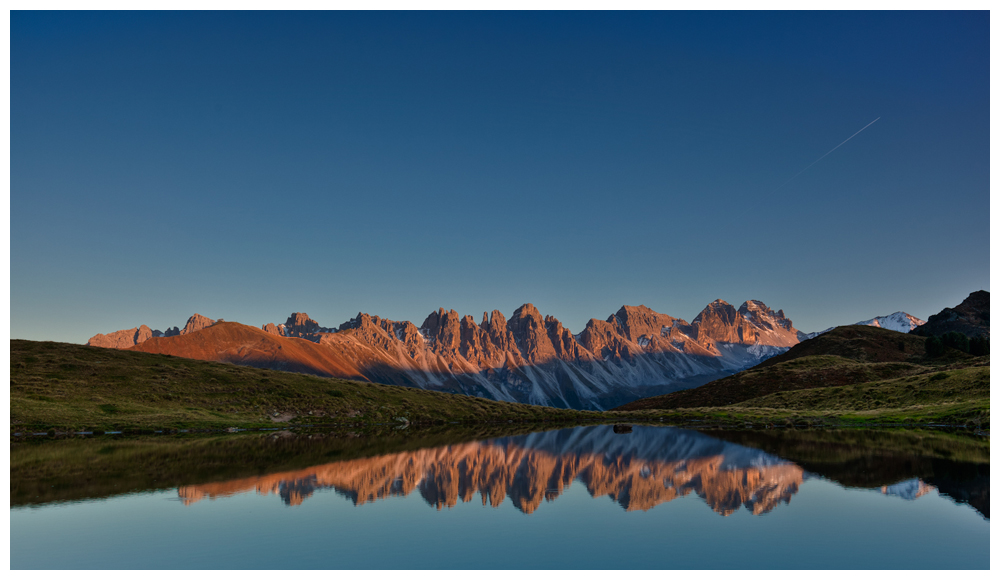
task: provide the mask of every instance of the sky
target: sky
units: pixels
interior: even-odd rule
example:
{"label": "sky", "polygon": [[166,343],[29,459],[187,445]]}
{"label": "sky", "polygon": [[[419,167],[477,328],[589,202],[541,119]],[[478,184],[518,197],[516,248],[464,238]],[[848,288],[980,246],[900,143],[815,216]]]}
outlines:
{"label": "sky", "polygon": [[[360,312],[419,323],[439,306],[480,319],[484,311],[511,312],[528,301],[578,333],[590,318],[606,318],[624,304],[645,306],[690,321],[712,300],[762,300],[807,333],[902,310],[923,319],[989,285],[989,12],[289,12],[12,12],[10,22],[10,337],[83,343],[92,335],[146,324],[156,329],[183,325],[192,313],[259,326],[304,311],[324,326],[336,326]],[[875,119],[879,119],[821,160],[826,153]]]}

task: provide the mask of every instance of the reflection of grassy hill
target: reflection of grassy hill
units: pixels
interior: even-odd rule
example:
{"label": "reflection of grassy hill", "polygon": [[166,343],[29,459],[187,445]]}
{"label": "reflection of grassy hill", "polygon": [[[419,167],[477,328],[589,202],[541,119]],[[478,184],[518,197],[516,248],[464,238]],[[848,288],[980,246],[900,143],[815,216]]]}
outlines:
{"label": "reflection of grassy hill", "polygon": [[968,503],[989,518],[989,438],[925,430],[848,430],[814,429],[807,430],[773,429],[766,430],[711,431],[712,436],[745,446],[757,448],[794,462],[804,469],[847,486],[870,488],[891,485],[910,478],[919,478],[962,503]]}
{"label": "reflection of grassy hill", "polygon": [[[855,486],[872,487],[894,483],[903,477],[895,473],[879,480],[877,460],[871,460],[872,469],[854,469],[838,474],[833,467],[873,458],[890,457],[914,459],[941,460],[989,465],[990,459],[990,444],[988,438],[964,433],[953,433],[931,430],[890,429],[886,430],[852,429],[823,429],[713,430],[705,432],[714,437],[742,445],[759,449],[796,463],[808,470]],[[924,476],[919,472],[908,477]]]}
{"label": "reflection of grassy hill", "polygon": [[410,423],[514,421],[557,421],[592,422],[601,420],[599,413],[556,409],[417,389],[321,377],[159,355],[60,343],[11,340],[11,428],[15,431],[76,430],[97,429],[101,430],[272,426],[275,419],[301,423],[396,422],[403,416]]}
{"label": "reflection of grassy hill", "polygon": [[776,420],[792,416],[809,416],[840,421],[989,423],[989,357],[973,357],[954,351],[935,359],[928,359],[924,353],[924,338],[873,327],[848,326],[837,328],[825,334],[797,345],[782,355],[768,360],[753,368],[694,389],[639,400],[620,407],[615,411],[673,410],[684,415],[703,414]]}
{"label": "reflection of grassy hill", "polygon": [[296,470],[331,462],[520,434],[539,429],[537,425],[510,425],[504,424],[467,427],[452,425],[401,430],[386,426],[349,431],[341,430],[200,435],[115,436],[59,439],[29,439],[10,446],[11,505],[39,504],[54,501],[69,501],[257,476],[274,472]]}

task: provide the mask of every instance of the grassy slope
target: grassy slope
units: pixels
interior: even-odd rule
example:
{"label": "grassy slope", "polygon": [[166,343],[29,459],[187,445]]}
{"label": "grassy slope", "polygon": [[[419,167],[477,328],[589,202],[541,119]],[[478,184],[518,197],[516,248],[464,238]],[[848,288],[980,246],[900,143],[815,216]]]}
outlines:
{"label": "grassy slope", "polygon": [[594,422],[602,419],[598,413],[500,402],[475,397],[208,362],[147,353],[129,352],[62,343],[11,340],[11,431],[86,430],[253,427],[274,426],[273,413],[294,423],[335,423],[394,422],[400,416],[415,424],[439,422],[540,421]]}
{"label": "grassy slope", "polygon": [[707,421],[720,424],[730,423],[807,424],[817,425],[884,424],[942,424],[983,428],[989,428],[989,366],[978,366],[857,384],[779,392],[729,405],[665,409],[648,408],[628,411],[611,411],[623,416],[656,417],[672,423],[687,421]]}
{"label": "grassy slope", "polygon": [[798,346],[751,369],[691,390],[634,401],[615,410],[625,412],[659,413],[672,419],[702,415],[722,420],[779,421],[803,419],[849,423],[861,422],[912,423],[943,422],[953,424],[989,425],[989,357],[969,357],[955,351],[939,359],[927,360],[923,353],[923,338],[870,327],[841,327]]}

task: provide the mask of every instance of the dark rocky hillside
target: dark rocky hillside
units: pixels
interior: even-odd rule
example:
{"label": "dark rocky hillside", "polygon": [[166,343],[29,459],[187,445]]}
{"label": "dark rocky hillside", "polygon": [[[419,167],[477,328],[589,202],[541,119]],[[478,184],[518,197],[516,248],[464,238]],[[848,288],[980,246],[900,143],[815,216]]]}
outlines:
{"label": "dark rocky hillside", "polygon": [[971,338],[984,335],[989,338],[990,333],[989,322],[989,311],[990,293],[983,290],[971,293],[960,305],[953,308],[945,308],[939,313],[931,316],[926,323],[912,330],[910,334],[927,337],[932,336],[940,336],[949,332],[958,332]]}

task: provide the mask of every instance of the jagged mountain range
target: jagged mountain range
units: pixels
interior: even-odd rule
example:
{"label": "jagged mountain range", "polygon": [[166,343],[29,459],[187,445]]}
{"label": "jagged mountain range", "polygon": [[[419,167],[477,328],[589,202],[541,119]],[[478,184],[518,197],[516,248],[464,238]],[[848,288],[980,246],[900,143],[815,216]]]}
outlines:
{"label": "jagged mountain range", "polygon": [[590,319],[583,331],[575,335],[552,316],[543,316],[531,303],[519,307],[508,320],[501,312],[484,313],[480,323],[451,309],[432,312],[419,327],[408,321],[393,321],[362,313],[335,328],[324,327],[304,313],[294,313],[282,324],[268,323],[259,328],[212,320],[196,313],[183,328],[160,332],[144,326],[92,337],[87,345],[135,350],[423,388],[510,401],[570,408],[602,410],[642,397],[700,385],[708,381],[750,367],[797,344],[802,335],[780,309],[776,313],[760,301],[749,300],[737,308],[719,299],[706,306],[690,323],[643,306],[624,306],[606,319]]}

